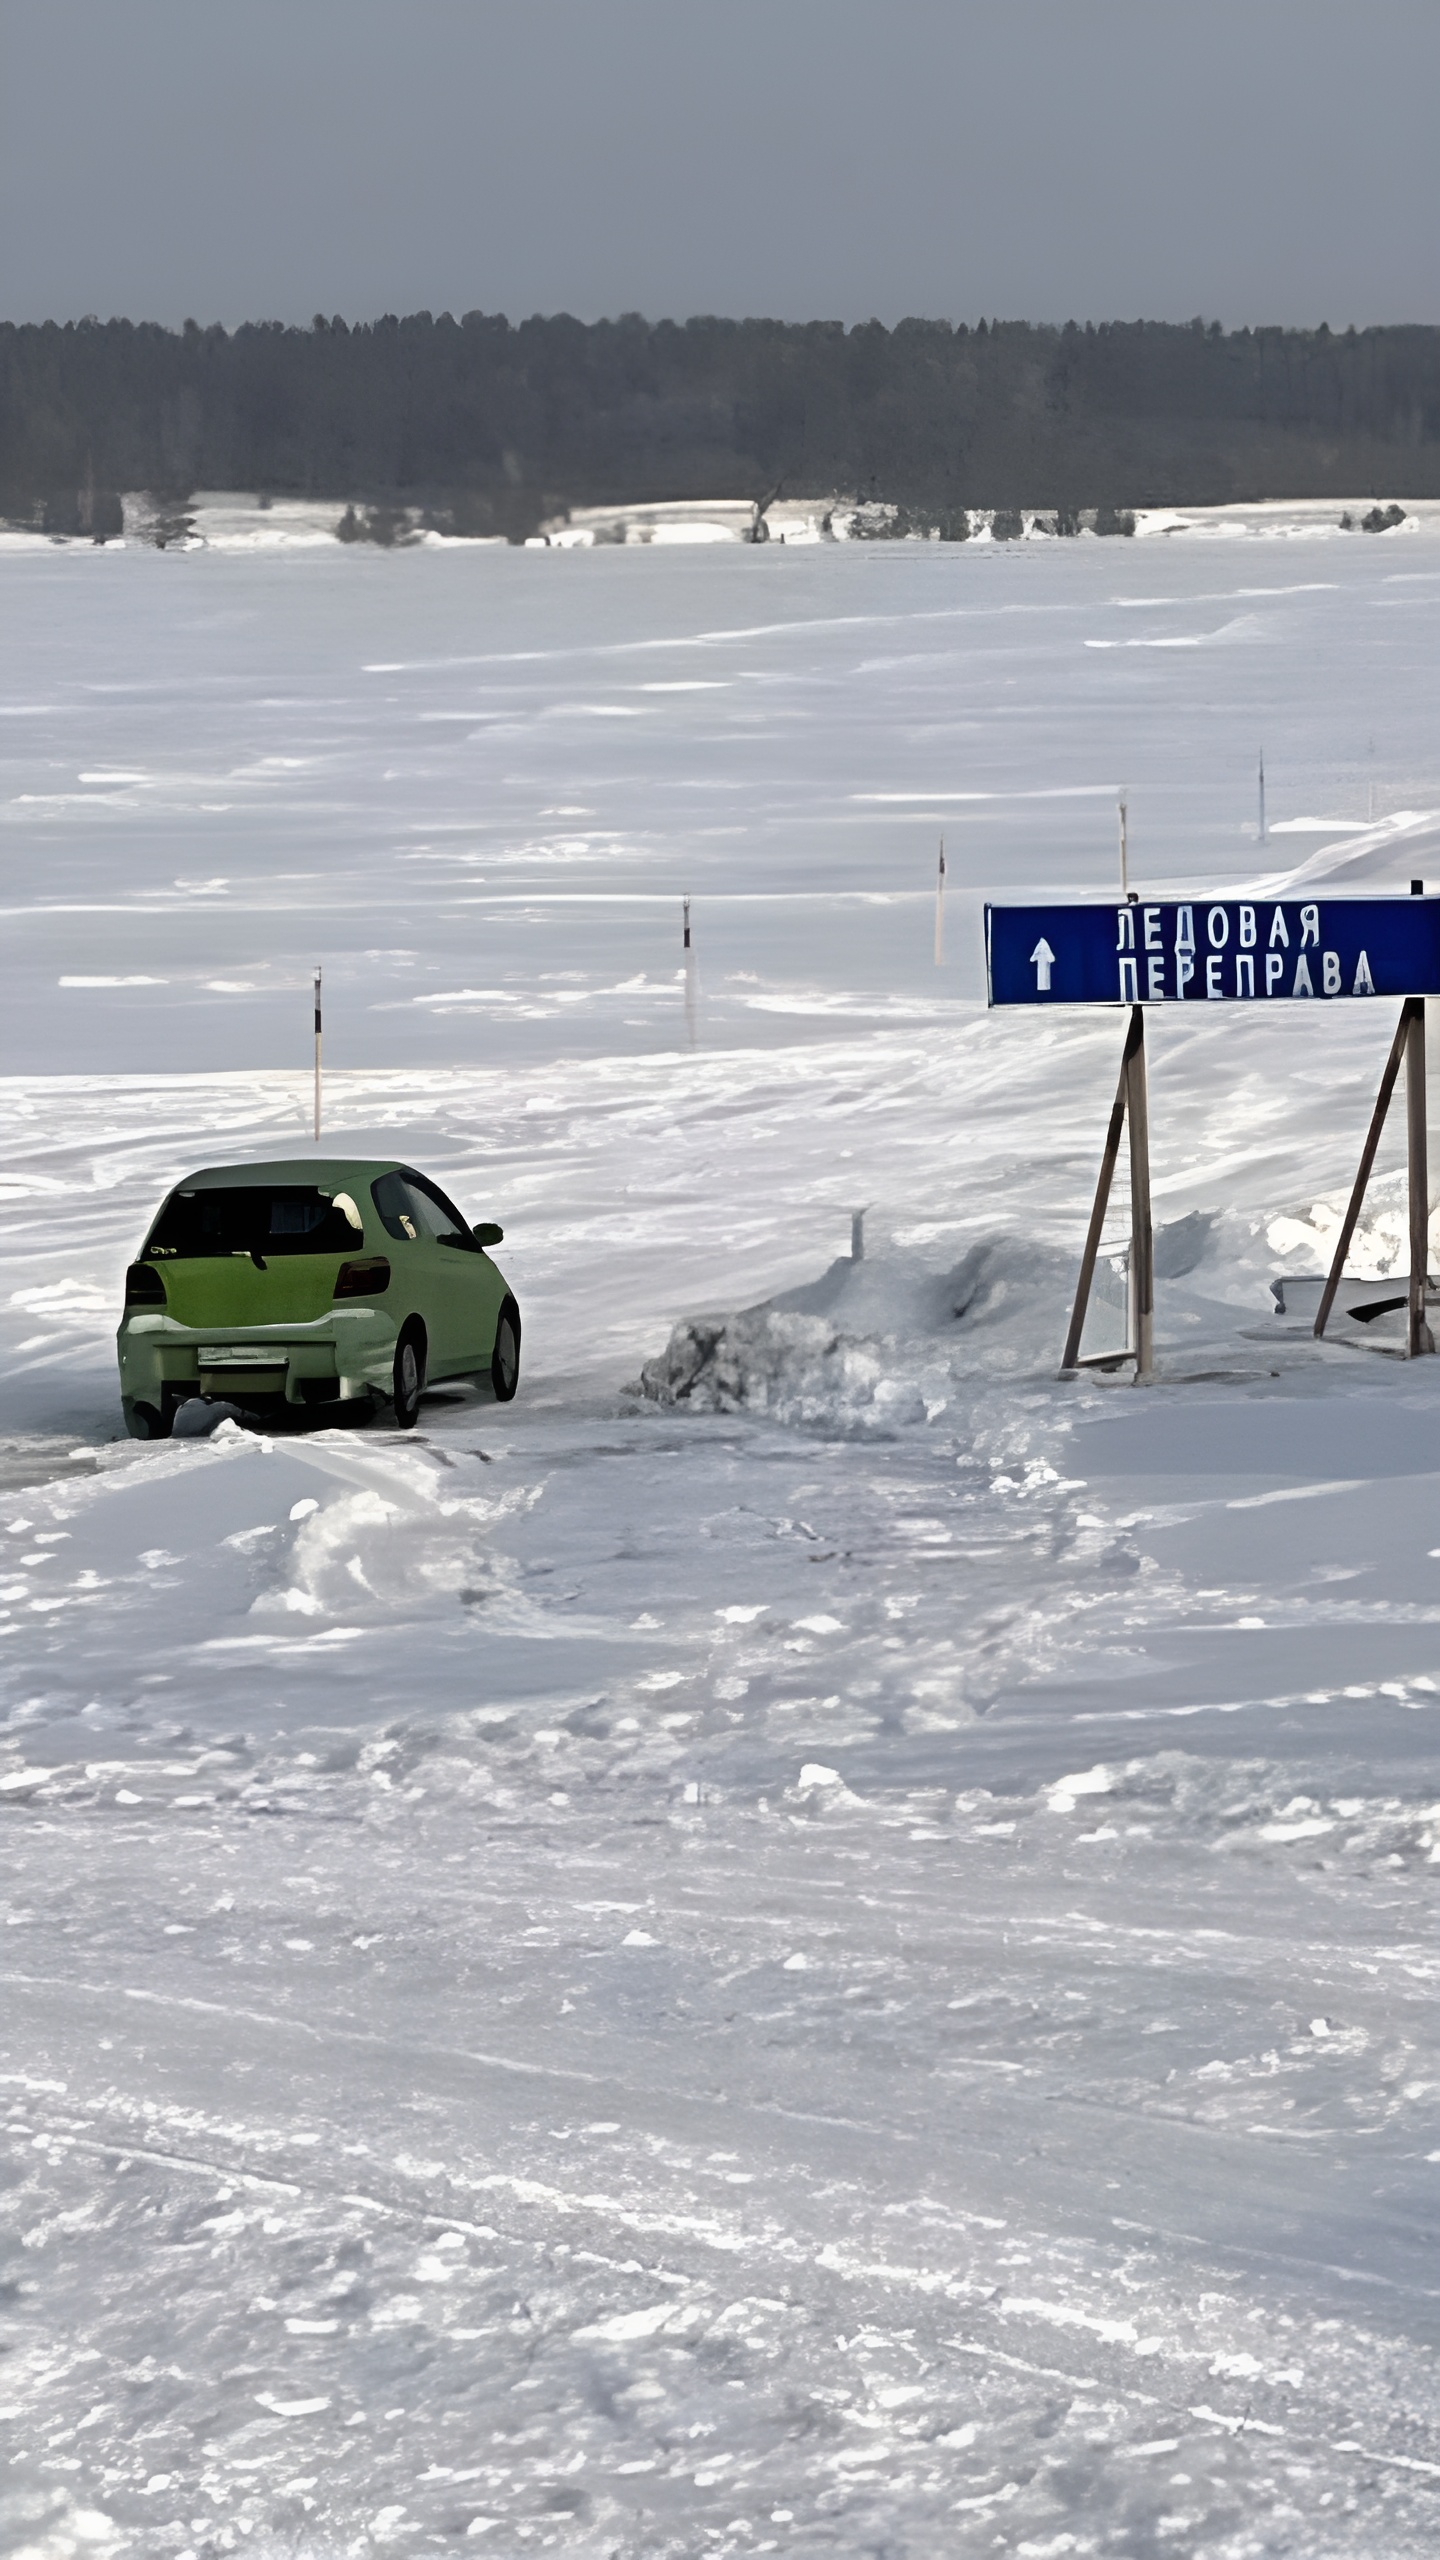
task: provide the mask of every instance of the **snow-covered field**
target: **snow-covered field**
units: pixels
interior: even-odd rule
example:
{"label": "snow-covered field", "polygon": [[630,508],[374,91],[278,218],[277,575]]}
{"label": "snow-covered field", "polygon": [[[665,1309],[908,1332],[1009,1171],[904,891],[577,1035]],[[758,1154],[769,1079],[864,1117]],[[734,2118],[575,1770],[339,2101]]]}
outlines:
{"label": "snow-covered field", "polygon": [[[0,2061],[8,2123],[0,2547],[38,2555],[495,2553],[1191,2556],[1428,2554],[1440,2500],[1436,1875],[1440,1868],[1440,1366],[1325,1346],[1273,1310],[1269,1276],[1321,1268],[1390,1036],[1389,1010],[1151,1018],[1162,1384],[1054,1376],[1121,1038],[1120,1017],[987,1018],[980,1001],[980,895],[1113,888],[1115,791],[1128,787],[1134,880],[1228,886],[1305,862],[1376,886],[1440,868],[1439,541],[1430,525],[1374,539],[1303,530],[1064,545],[164,554],[60,549],[3,558],[0,1376],[0,1802],[8,1845]],[[431,1398],[419,1428],[121,1443],[111,1341],[123,1265],[178,1172],[306,1144],[309,970],[326,965],[329,1131],[429,1166],[476,1216],[497,1216],[528,1332],[520,1401]],[[1362,1268],[1403,1253],[1398,1130],[1371,1198]],[[932,959],[935,842],[950,863],[945,964]],[[699,996],[686,1004],[681,893],[694,896]],[[1264,744],[1275,843],[1256,844],[1254,760]]]}

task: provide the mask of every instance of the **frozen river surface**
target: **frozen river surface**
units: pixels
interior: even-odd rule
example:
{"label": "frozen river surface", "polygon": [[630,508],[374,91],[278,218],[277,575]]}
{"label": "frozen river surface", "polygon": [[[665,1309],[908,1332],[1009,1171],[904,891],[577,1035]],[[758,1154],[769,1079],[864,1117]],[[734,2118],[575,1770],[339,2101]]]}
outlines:
{"label": "frozen river surface", "polygon": [[[42,2556],[563,2552],[589,2560],[743,2554],[1393,2560],[1434,2551],[1439,2501],[1440,1366],[1314,1343],[1271,1307],[1269,1275],[1321,1267],[1393,1025],[1376,1015],[1151,1017],[1162,1382],[1150,1391],[1054,1375],[1119,1045],[1119,1017],[987,1018],[980,1001],[980,894],[1112,887],[1115,788],[1129,786],[1136,879],[1230,886],[1352,843],[1368,817],[1440,807],[1433,724],[1440,546],[1427,534],[1059,545],[237,558],[74,551],[0,559],[3,769],[0,1796],[6,1850],[0,2084],[7,2126],[0,2548]],[[304,1148],[309,968],[326,962],[329,1139],[416,1160],[508,1233],[501,1255],[528,1326],[518,1403],[432,1397],[418,1428],[122,1443],[111,1344],[121,1273],[166,1185],[196,1164]],[[1403,1172],[1388,1141],[1360,1248],[1375,1273],[1400,1251]],[[1253,761],[1265,744],[1273,819],[1326,822],[1258,850]],[[1372,867],[1404,884],[1435,838],[1380,829]],[[934,965],[931,890],[939,831],[950,863],[945,962]],[[677,926],[690,891],[700,964],[691,1044]]]}

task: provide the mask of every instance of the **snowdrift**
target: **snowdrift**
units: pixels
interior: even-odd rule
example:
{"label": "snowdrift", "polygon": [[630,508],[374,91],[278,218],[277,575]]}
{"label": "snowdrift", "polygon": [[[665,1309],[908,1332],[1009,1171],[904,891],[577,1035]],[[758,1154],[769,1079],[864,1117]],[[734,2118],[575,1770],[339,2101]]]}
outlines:
{"label": "snowdrift", "polygon": [[787,1424],[858,1433],[933,1420],[947,1408],[962,1378],[1030,1369],[1050,1348],[1051,1307],[1063,1304],[1074,1275],[1063,1256],[1006,1231],[977,1241],[953,1265],[937,1273],[916,1250],[895,1246],[870,1260],[837,1259],[820,1278],[733,1314],[690,1317],[676,1324],[664,1352],[641,1371],[640,1392],[657,1403],[713,1412],[747,1411]]}
{"label": "snowdrift", "polygon": [[[748,1412],[782,1424],[863,1436],[952,1414],[958,1390],[1027,1373],[1053,1374],[1076,1281],[1076,1257],[1005,1229],[977,1239],[954,1263],[937,1270],[922,1249],[896,1241],[868,1260],[836,1259],[819,1278],[734,1313],[691,1316],[675,1324],[665,1350],[642,1369],[638,1392],[658,1404],[714,1412]],[[1219,1229],[1211,1213],[1195,1211],[1155,1229],[1155,1268],[1161,1281],[1182,1281],[1217,1254]],[[1124,1340],[1125,1284],[1120,1260],[1102,1253],[1092,1297],[1087,1349],[1121,1349]],[[1191,1294],[1188,1308],[1224,1321],[1224,1311]]]}

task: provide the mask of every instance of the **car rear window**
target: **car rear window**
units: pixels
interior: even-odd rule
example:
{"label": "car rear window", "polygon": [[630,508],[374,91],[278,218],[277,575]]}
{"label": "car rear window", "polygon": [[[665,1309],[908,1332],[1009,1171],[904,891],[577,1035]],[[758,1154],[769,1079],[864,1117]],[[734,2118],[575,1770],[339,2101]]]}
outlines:
{"label": "car rear window", "polygon": [[352,1251],[363,1238],[363,1226],[351,1203],[309,1186],[256,1185],[176,1191],[164,1205],[144,1249],[145,1259],[200,1258],[255,1252],[262,1256]]}

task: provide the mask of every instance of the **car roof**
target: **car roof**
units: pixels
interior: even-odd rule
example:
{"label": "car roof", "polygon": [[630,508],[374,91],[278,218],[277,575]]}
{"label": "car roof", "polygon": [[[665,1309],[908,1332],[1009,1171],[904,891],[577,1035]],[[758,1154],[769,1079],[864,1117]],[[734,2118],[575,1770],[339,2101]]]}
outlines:
{"label": "car roof", "polygon": [[412,1170],[395,1159],[359,1159],[312,1156],[302,1159],[281,1159],[202,1168],[182,1178],[173,1189],[183,1192],[264,1186],[341,1189],[368,1182],[387,1172]]}

